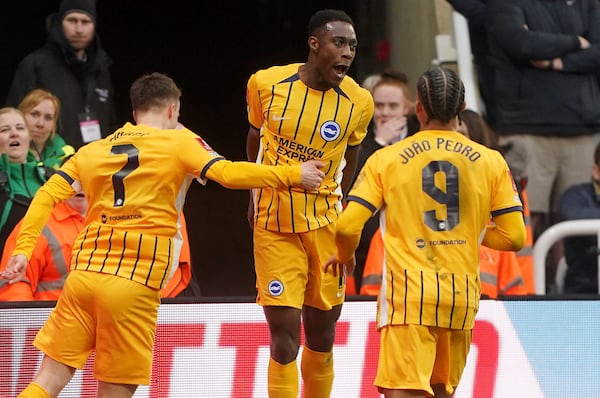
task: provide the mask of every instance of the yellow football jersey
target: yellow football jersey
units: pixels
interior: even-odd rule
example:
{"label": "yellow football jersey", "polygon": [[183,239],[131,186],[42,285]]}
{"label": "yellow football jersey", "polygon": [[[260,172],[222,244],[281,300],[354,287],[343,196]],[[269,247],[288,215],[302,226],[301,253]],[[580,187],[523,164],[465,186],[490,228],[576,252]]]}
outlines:
{"label": "yellow football jersey", "polygon": [[[203,182],[207,177],[231,188],[247,189],[265,186],[285,186],[301,182],[301,166],[267,167],[247,162],[231,162],[219,155],[199,136],[188,130],[164,130],[128,123],[111,135],[84,146],[50,178],[32,204],[33,212],[24,224],[14,254],[22,253],[29,257],[45,220],[41,218],[49,206],[72,195],[79,184],[85,193],[89,203],[85,227],[76,239],[73,246],[72,269],[95,271],[121,276],[157,289],[162,288],[166,282],[174,259],[174,239],[178,226],[178,221],[190,183],[195,178]],[[38,202],[47,207],[33,205]]]}
{"label": "yellow football jersey", "polygon": [[367,161],[347,199],[361,203],[373,211],[380,209],[380,223],[385,247],[384,278],[379,299],[378,323],[380,327],[390,324],[416,324],[457,329],[472,329],[480,295],[479,266],[479,246],[491,216],[516,211],[522,211],[522,205],[507,164],[500,153],[472,141],[457,132],[443,131],[422,131],[395,144],[377,151]]}
{"label": "yellow football jersey", "polygon": [[346,75],[339,87],[323,91],[315,90],[305,85],[299,78],[298,70],[301,64],[291,64],[258,71],[250,77],[247,87],[248,120],[251,125],[260,130],[260,145],[257,162],[268,165],[297,164],[310,159],[318,159],[326,164],[323,170],[326,176],[318,191],[310,192],[300,189],[279,189],[263,188],[255,192],[255,209],[256,225],[272,231],[297,233],[315,229],[328,224],[336,219],[341,211],[341,190],[342,172],[345,165],[344,157],[347,147],[358,146],[365,136],[374,108],[371,94]]}

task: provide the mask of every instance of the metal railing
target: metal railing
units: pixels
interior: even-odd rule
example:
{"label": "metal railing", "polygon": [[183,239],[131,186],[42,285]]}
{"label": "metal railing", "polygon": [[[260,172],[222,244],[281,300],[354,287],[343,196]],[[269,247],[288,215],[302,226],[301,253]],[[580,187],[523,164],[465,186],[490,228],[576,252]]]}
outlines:
{"label": "metal railing", "polygon": [[[536,294],[541,295],[546,295],[546,261],[547,253],[556,242],[565,237],[576,236],[597,235],[600,243],[600,219],[587,219],[585,220],[577,220],[560,222],[550,227],[541,234],[537,239],[533,248],[533,256]],[[600,293],[600,271],[598,274],[599,288]],[[600,251],[598,257],[599,269],[600,267]]]}

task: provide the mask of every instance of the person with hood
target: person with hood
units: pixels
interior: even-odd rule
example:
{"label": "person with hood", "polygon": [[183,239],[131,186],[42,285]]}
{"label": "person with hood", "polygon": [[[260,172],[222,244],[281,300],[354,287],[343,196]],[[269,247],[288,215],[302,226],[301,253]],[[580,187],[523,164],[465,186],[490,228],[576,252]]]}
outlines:
{"label": "person with hood", "polygon": [[17,67],[6,102],[9,106],[17,106],[28,92],[36,88],[45,89],[58,97],[61,104],[61,110],[59,118],[59,132],[66,142],[77,149],[83,145],[107,135],[117,127],[114,93],[110,68],[112,60],[101,47],[99,38],[96,32],[96,9],[95,0],[62,0],[57,13],[50,14],[45,21],[48,37],[45,45],[26,55]]}

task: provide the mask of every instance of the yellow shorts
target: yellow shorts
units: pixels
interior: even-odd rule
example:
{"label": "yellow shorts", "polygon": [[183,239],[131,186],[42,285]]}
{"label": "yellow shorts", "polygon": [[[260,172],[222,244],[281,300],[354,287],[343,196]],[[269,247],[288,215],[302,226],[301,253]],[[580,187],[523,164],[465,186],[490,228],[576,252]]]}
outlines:
{"label": "yellow shorts", "polygon": [[324,265],[331,255],[336,253],[336,249],[334,237],[335,231],[335,222],[318,229],[302,233],[281,233],[254,227],[254,255],[256,275],[257,297],[257,303],[264,306],[287,306],[300,309],[304,304],[326,311],[344,302],[345,284],[345,276],[333,276],[332,272],[324,273]]}
{"label": "yellow shorts", "polygon": [[55,308],[36,337],[33,344],[48,356],[66,365],[81,369],[91,353],[95,349],[94,377],[101,381],[122,384],[150,384],[153,348],[160,297],[159,291],[121,277],[94,272],[74,270],[68,274],[63,291]]}
{"label": "yellow shorts", "polygon": [[451,394],[457,386],[464,370],[472,338],[472,331],[416,325],[392,325],[381,328],[381,340],[377,373],[374,383],[379,389],[407,389],[424,391],[433,396],[432,385],[440,384],[445,386],[446,393]]}

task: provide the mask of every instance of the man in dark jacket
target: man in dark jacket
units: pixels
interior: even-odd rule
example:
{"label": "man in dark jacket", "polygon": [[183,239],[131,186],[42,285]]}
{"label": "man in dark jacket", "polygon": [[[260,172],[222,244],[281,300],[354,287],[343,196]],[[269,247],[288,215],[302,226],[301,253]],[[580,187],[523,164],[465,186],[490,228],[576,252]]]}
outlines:
{"label": "man in dark jacket", "polygon": [[[564,293],[598,293],[598,240],[596,236],[578,236],[564,239],[564,249],[567,268],[564,284]],[[592,168],[592,181],[590,182],[573,186],[566,191],[561,198],[559,212],[562,221],[589,219],[600,219],[600,145],[597,145],[594,156],[594,164]]]}
{"label": "man in dark jacket", "polygon": [[76,148],[105,136],[117,126],[114,100],[114,91],[109,68],[112,62],[109,56],[100,46],[100,42],[96,32],[96,11],[95,0],[62,0],[58,12],[47,16],[46,23],[48,37],[45,45],[27,55],[19,64],[14,76],[6,103],[16,107],[23,97],[33,88],[42,88],[51,92],[59,98],[61,105],[61,112],[59,118],[59,132],[66,142]]}
{"label": "man in dark jacket", "polygon": [[490,61],[490,54],[487,31],[488,27],[487,0],[447,0],[452,6],[454,10],[464,16],[468,22],[469,36],[474,65],[476,70],[480,96],[485,106],[483,114],[488,124],[495,129],[495,114],[494,71]]}
{"label": "man in dark jacket", "polygon": [[[600,81],[597,74],[600,69],[600,2],[596,0],[488,0],[488,37],[495,74],[496,112],[496,130],[500,135],[500,145],[518,141],[527,149],[528,195],[534,239],[557,220],[558,200],[567,187],[588,181],[595,146],[600,139]],[[558,244],[551,253],[548,274],[553,281],[555,261],[563,255]]]}

